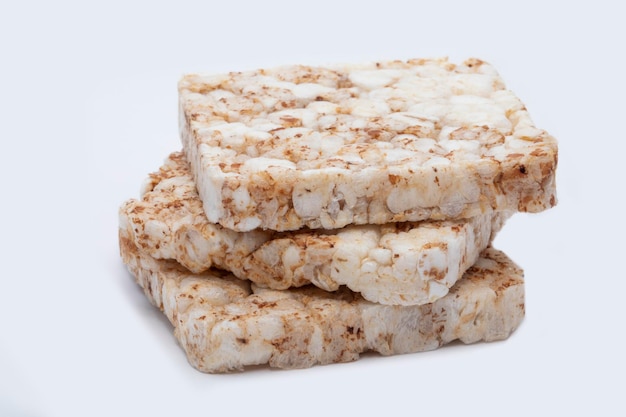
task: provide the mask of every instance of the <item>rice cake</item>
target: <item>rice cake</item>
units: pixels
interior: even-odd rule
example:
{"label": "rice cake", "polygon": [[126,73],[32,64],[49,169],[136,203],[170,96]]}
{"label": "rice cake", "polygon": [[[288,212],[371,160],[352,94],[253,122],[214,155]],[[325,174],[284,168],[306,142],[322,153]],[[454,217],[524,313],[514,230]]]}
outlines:
{"label": "rice cake", "polygon": [[366,300],[390,305],[417,305],[435,301],[445,295],[449,289],[477,259],[503,225],[508,212],[489,213],[465,220],[412,223],[394,223],[383,225],[347,226],[343,229],[288,232],[259,231],[237,232],[209,222],[204,213],[186,159],[181,152],[170,154],[158,172],[152,173],[143,188],[141,200],[128,200],[120,209],[120,225],[135,245],[148,255],[158,259],[174,259],[192,272],[199,273],[214,267],[225,269],[242,279],[249,279],[260,286],[275,289],[297,287],[312,283],[322,289],[335,292],[342,284],[361,294]]}
{"label": "rice cake", "polygon": [[357,360],[360,354],[371,350],[386,356],[432,350],[455,340],[470,343],[505,339],[517,328],[524,316],[524,291],[523,272],[502,253],[488,248],[479,260],[452,289],[449,294],[433,303],[420,306],[387,306],[366,301],[357,294],[346,289],[331,293],[310,286],[282,291],[260,289],[247,281],[213,270],[200,274],[193,274],[173,261],[157,260],[137,249],[130,238],[120,230],[121,257],[153,305],[162,310],[174,327],[174,333],[192,366],[201,371],[214,373],[243,370],[245,366],[264,364],[279,368],[303,368],[315,365]]}
{"label": "rice cake", "polygon": [[382,224],[393,222],[469,218],[494,210],[538,212],[556,205],[555,172],[557,161],[557,143],[553,137],[535,126],[522,102],[510,91],[492,66],[475,58],[456,65],[445,59],[417,59],[354,65],[339,65],[322,67],[292,66],[216,75],[188,74],[179,81],[180,128],[182,141],[209,221],[237,231],[248,231],[258,228],[282,231],[309,228],[335,229],[351,224]]}

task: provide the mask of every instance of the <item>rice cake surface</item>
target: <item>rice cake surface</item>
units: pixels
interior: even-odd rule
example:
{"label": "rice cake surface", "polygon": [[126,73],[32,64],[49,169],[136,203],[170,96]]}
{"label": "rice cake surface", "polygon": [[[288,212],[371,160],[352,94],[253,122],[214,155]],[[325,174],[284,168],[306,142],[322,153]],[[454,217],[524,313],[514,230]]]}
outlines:
{"label": "rice cake surface", "polygon": [[214,373],[242,370],[247,366],[265,364],[280,368],[304,368],[319,364],[326,364],[357,360],[362,352],[374,351],[386,356],[432,350],[455,340],[470,343],[505,339],[517,328],[524,316],[524,293],[523,272],[502,253],[488,248],[479,260],[453,288],[449,294],[433,303],[420,306],[387,306],[366,301],[357,294],[346,289],[331,293],[310,286],[282,291],[260,289],[253,284],[213,270],[200,274],[193,274],[173,261],[157,260],[137,249],[122,230],[120,236],[121,254],[124,262],[151,302],[163,311],[174,327],[174,333],[192,366],[201,371]]}
{"label": "rice cake surface", "polygon": [[491,210],[541,211],[556,204],[555,173],[557,162],[557,143],[553,137],[535,126],[522,102],[510,91],[492,66],[475,58],[458,65],[443,59],[417,59],[356,65],[340,65],[321,67],[298,66],[214,75],[188,74],[179,83],[180,125],[182,141],[209,221],[237,231],[248,231],[258,228],[282,231],[299,229],[303,227],[333,229],[352,224],[382,224],[392,222],[470,218]]}
{"label": "rice cake surface", "polygon": [[487,247],[508,216],[506,212],[488,213],[467,220],[395,223],[383,225],[347,226],[343,229],[288,232],[259,231],[237,232],[209,222],[204,214],[187,161],[181,152],[170,154],[158,172],[152,173],[145,183],[140,200],[130,199],[120,209],[120,226],[138,248],[150,256],[160,259],[174,259],[193,272],[199,273],[215,267],[230,271],[239,278],[248,279],[263,287],[277,289],[297,287],[312,283],[322,289],[333,292],[343,284],[370,301],[393,305],[417,305],[435,301],[445,295],[449,289],[478,258],[480,253]]}

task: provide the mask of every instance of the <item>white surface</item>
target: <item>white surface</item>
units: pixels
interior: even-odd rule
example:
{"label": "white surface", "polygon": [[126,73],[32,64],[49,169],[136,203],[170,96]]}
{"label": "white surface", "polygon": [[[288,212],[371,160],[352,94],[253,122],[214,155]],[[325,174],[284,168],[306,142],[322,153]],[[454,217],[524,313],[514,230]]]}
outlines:
{"label": "white surface", "polygon": [[[153,3],[107,2],[96,10],[65,2],[2,6],[0,12],[0,133],[3,139],[2,164],[3,263],[0,310],[0,416],[218,415],[222,413],[298,415],[377,415],[422,414],[523,416],[540,414],[624,415],[623,376],[626,371],[623,296],[625,292],[623,200],[624,159],[624,28],[615,2],[563,3],[430,2],[420,7],[391,0],[382,2],[346,3],[319,1],[300,6],[293,2],[180,2],[168,7]],[[446,55],[456,61],[475,55],[492,63],[528,108],[537,125],[548,130],[560,140],[559,207],[539,215],[513,217],[495,244],[526,269],[527,317],[518,331],[506,342],[449,347],[433,352],[387,358],[370,355],[357,362],[288,372],[257,369],[234,375],[204,375],[189,367],[164,318],[149,305],[118,259],[116,209],[123,200],[137,195],[141,181],[171,151],[178,149],[176,82],[184,72],[239,70],[294,62],[315,63]]]}

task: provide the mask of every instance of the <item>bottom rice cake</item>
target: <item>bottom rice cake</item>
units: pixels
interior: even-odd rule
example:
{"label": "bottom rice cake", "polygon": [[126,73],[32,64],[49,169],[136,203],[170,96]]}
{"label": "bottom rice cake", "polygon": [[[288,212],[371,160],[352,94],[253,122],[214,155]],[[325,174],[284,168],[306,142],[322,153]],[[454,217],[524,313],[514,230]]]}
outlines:
{"label": "bottom rice cake", "polygon": [[284,290],[262,289],[249,281],[237,279],[229,273],[211,270],[195,275],[174,261],[156,259],[140,251],[122,228],[120,232],[121,257],[152,304],[162,310],[174,327],[174,333],[192,366],[203,372],[217,373],[243,369],[247,366],[265,364],[279,368],[304,368],[318,365],[358,360],[360,354],[371,350],[386,356],[432,350],[456,340],[468,343],[506,339],[519,325],[524,315],[524,283],[522,270],[501,252],[491,248],[486,249],[480,258],[451,289],[447,295],[432,303],[419,306],[390,306],[370,302],[344,287],[331,294],[313,286]]}
{"label": "bottom rice cake", "polygon": [[140,200],[131,199],[120,207],[120,226],[134,243],[146,254],[155,258],[175,260],[194,273],[200,273],[214,266],[232,272],[236,277],[249,279],[260,286],[279,290],[311,284],[327,291],[334,291],[343,285],[360,294],[367,300],[390,305],[418,305],[432,302],[445,295],[449,289],[478,258],[481,251],[487,247],[511,213],[505,212],[489,212],[469,219],[448,221],[392,223],[384,225],[349,226],[329,231],[308,229],[291,232],[262,231],[236,232],[209,222],[204,212],[187,162],[183,153],[172,153],[159,171],[151,174],[144,186]]}

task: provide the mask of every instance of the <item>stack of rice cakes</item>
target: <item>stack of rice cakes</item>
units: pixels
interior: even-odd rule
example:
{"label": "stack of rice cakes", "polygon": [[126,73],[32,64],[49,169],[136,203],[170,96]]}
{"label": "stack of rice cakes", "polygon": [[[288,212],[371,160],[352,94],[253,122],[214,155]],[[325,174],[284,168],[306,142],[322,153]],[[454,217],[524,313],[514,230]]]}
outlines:
{"label": "stack of rice cakes", "polygon": [[523,271],[504,255],[489,245],[512,212],[539,212],[555,205],[556,140],[534,126],[523,104],[508,90],[492,66],[474,58],[458,66],[442,58],[326,67],[293,66],[218,75],[187,75],[179,83],[182,152],[171,153],[159,171],[150,175],[139,200],[131,199],[120,208],[120,245],[122,258],[152,303],[166,313],[191,364],[203,372],[226,372],[261,363],[285,369],[356,360],[361,352],[374,351],[387,355],[431,350],[457,339],[466,343],[506,339],[524,316]]}

